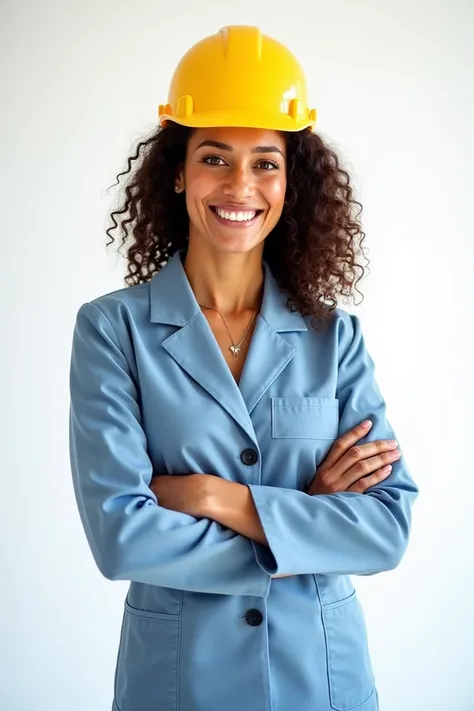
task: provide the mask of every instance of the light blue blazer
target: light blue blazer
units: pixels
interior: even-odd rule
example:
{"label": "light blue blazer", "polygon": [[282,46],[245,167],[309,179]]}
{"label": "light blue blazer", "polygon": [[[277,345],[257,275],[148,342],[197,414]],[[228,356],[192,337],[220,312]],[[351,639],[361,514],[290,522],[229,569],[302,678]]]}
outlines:
{"label": "light blue blazer", "polygon": [[[304,492],[335,439],[367,417],[374,423],[364,441],[397,437],[386,416],[386,405],[374,378],[374,364],[366,348],[358,318],[339,308],[326,332],[312,329],[309,318],[286,309],[287,294],[280,292],[268,265],[264,261],[264,298],[239,385],[233,377],[186,277],[182,249],[147,283],[106,294],[80,306],[74,330],[70,377],[70,455],[75,496],[87,539],[98,568],[107,579],[131,581],[126,597],[115,674],[112,711],[377,711],[378,697],[370,656],[363,611],[349,575],[370,575],[397,567],[409,541],[412,505],[419,492],[401,457],[386,480],[362,494],[348,492],[311,496]],[[196,472],[212,474],[249,486],[270,547],[259,544],[213,521],[165,509],[149,488],[153,473],[182,475]],[[293,577],[272,579],[271,574],[292,573]]]}

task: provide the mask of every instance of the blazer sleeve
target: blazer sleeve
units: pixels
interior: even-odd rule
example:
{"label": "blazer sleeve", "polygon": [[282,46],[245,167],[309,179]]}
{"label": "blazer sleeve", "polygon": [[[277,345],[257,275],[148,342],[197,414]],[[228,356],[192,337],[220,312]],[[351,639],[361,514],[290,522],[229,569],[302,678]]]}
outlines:
{"label": "blazer sleeve", "polygon": [[77,314],[73,337],[70,372],[69,450],[74,490],[81,521],[96,564],[104,576],[111,580],[127,580],[160,586],[207,593],[267,597],[272,579],[256,561],[250,540],[208,518],[198,519],[189,515],[163,508],[149,487],[153,470],[147,451],[147,442],[141,423],[137,386],[111,323],[100,307],[91,302],[82,305]]}
{"label": "blazer sleeve", "polygon": [[[249,485],[269,546],[253,541],[256,558],[264,570],[271,574],[353,574],[368,575],[396,568],[403,556],[409,540],[412,506],[418,494],[418,489],[409,473],[402,450],[402,458],[392,463],[392,470],[388,478],[362,493],[344,492],[322,495],[310,495],[301,491],[269,486]],[[340,322],[339,347],[343,355],[339,363],[337,393],[340,414],[338,437],[366,419],[371,419],[373,424],[367,435],[359,440],[358,444],[379,439],[397,439],[386,415],[386,405],[374,375],[374,363],[366,347],[358,317],[344,312]]]}

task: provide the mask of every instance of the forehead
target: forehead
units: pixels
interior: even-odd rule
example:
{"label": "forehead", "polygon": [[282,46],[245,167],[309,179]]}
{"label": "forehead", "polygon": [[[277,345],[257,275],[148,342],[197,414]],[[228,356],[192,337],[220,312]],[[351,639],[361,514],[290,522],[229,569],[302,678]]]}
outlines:
{"label": "forehead", "polygon": [[286,145],[283,133],[278,131],[265,129],[234,127],[212,127],[210,128],[199,128],[195,129],[191,138],[189,147],[195,149],[202,142],[208,140],[216,141],[230,146],[233,150],[245,152],[253,149],[259,146],[277,146],[284,154]]}

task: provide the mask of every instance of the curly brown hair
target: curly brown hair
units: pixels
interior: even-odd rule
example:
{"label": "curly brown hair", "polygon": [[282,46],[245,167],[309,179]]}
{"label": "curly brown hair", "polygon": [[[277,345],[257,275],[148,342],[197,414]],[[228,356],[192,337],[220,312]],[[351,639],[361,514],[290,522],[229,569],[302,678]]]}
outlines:
{"label": "curly brown hair", "polygon": [[[360,226],[361,204],[354,199],[349,176],[335,151],[324,142],[320,135],[308,128],[298,132],[284,132],[287,149],[287,186],[283,211],[278,223],[265,239],[263,254],[280,288],[289,293],[288,308],[324,321],[337,306],[337,294],[347,298],[352,296],[365,271],[355,260],[362,253],[367,262],[362,245],[365,235]],[[149,281],[178,249],[186,248],[189,223],[184,194],[176,194],[174,189],[176,176],[185,159],[187,143],[194,129],[170,122],[164,127],[159,127],[145,140],[139,142],[135,154],[128,158],[128,170],[118,174],[117,179],[131,171],[132,161],[139,161],[125,187],[125,202],[121,208],[110,213],[114,225],[106,230],[111,245],[114,241],[111,231],[118,227],[115,215],[126,215],[121,221],[122,237],[119,252],[129,239],[126,255],[128,267],[125,282],[128,287]],[[128,225],[132,225],[132,234],[130,238]],[[354,215],[354,206],[360,207]]]}

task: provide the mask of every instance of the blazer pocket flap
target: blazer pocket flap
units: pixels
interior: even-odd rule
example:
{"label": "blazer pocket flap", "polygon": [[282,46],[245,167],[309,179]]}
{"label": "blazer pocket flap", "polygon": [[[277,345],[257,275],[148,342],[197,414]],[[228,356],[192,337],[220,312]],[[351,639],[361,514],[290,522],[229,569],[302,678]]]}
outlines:
{"label": "blazer pocket flap", "polygon": [[303,438],[319,440],[333,440],[337,438],[339,425],[339,402],[338,398],[318,397],[272,397],[272,438]]}

